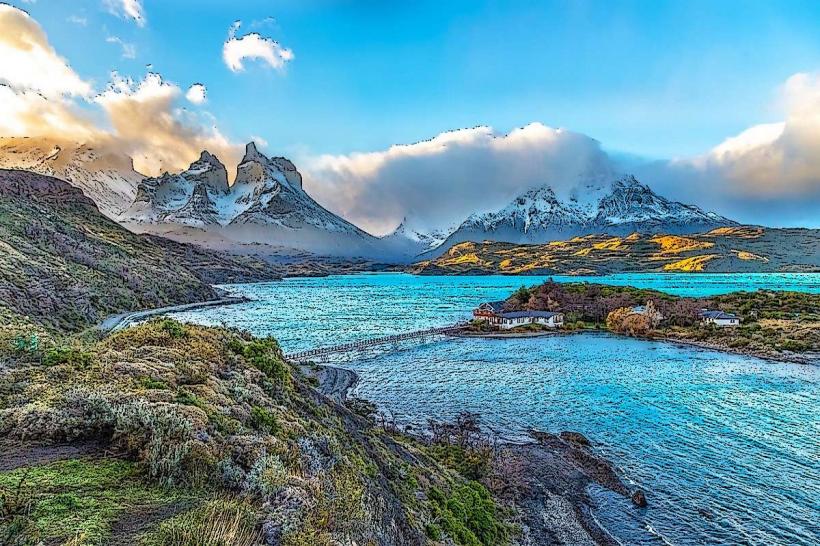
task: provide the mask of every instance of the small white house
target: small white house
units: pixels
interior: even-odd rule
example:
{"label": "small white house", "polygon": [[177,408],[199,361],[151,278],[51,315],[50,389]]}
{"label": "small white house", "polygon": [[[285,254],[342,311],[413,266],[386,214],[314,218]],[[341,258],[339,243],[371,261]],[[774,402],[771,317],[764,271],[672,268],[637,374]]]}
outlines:
{"label": "small white house", "polygon": [[713,324],[720,327],[726,327],[739,326],[740,322],[740,318],[733,314],[717,310],[713,310],[703,309],[699,314],[701,321],[705,324]]}
{"label": "small white house", "polygon": [[496,301],[492,302],[487,302],[483,303],[473,310],[473,315],[476,320],[486,320],[491,325],[496,326],[500,326],[502,321],[501,316],[503,313],[504,301]]}
{"label": "small white house", "polygon": [[501,313],[499,317],[500,321],[499,325],[500,329],[510,329],[528,324],[539,324],[551,328],[557,328],[563,326],[563,314],[559,313],[542,311],[518,311],[514,312],[509,312]]}
{"label": "small white house", "polygon": [[514,328],[528,324],[540,324],[551,328],[555,328],[563,326],[563,314],[554,312],[542,311],[515,311],[505,312],[503,309],[505,302],[501,301],[483,303],[472,312],[475,319],[486,320],[489,324],[505,330]]}

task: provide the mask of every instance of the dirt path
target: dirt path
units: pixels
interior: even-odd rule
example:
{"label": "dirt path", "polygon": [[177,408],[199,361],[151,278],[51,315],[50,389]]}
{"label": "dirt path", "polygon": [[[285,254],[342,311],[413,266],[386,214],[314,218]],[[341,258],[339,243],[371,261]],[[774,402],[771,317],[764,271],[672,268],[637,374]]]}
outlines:
{"label": "dirt path", "polygon": [[105,446],[96,442],[77,442],[69,444],[48,445],[36,443],[5,440],[0,440],[0,471],[9,471],[24,467],[41,465],[63,460],[84,457],[100,457],[108,455]]}
{"label": "dirt path", "polygon": [[120,516],[113,524],[111,528],[111,536],[106,546],[130,546],[139,543],[140,535],[162,522],[194,507],[197,501],[189,499],[158,506],[154,505],[138,506],[133,507]]}

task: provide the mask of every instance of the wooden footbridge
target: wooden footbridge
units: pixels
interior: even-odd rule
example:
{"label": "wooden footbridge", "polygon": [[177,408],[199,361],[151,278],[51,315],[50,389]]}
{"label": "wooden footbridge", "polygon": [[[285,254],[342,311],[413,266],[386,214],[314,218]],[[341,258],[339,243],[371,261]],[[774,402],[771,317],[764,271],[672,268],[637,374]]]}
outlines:
{"label": "wooden footbridge", "polygon": [[459,323],[454,325],[443,327],[432,328],[380,337],[342,344],[293,353],[285,355],[285,358],[293,362],[303,362],[320,357],[353,351],[362,350],[381,345],[389,344],[412,339],[422,338],[430,336],[453,334],[465,329],[465,323]]}

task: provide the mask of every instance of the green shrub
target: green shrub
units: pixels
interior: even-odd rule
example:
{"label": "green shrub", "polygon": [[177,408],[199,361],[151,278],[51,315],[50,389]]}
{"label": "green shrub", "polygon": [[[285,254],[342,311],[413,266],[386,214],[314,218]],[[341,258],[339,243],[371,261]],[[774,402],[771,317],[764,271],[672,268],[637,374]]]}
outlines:
{"label": "green shrub", "polygon": [[463,476],[472,480],[479,480],[487,475],[491,466],[493,453],[491,446],[463,446],[456,444],[433,444],[427,448],[431,456],[442,464],[457,471]]}
{"label": "green shrub", "polygon": [[38,335],[35,332],[30,334],[22,335],[18,335],[11,341],[11,345],[14,351],[20,353],[35,353],[39,350],[40,342]]}
{"label": "green shrub", "polygon": [[780,345],[780,349],[785,351],[798,352],[808,351],[811,347],[810,343],[797,340],[789,339],[784,339]]}
{"label": "green shrub", "polygon": [[228,343],[228,348],[233,352],[242,356],[252,365],[264,373],[274,384],[279,389],[289,389],[291,385],[291,376],[289,368],[282,358],[279,346],[275,339],[270,338],[256,339],[244,343],[236,338]]}
{"label": "green shrub", "polygon": [[256,460],[245,478],[243,489],[258,494],[263,498],[267,498],[274,495],[282,489],[287,482],[288,476],[288,471],[278,456],[264,454]]}
{"label": "green shrub", "polygon": [[144,400],[139,399],[116,407],[115,437],[127,450],[143,454],[150,478],[164,485],[169,485],[189,483],[193,481],[186,468],[193,444],[193,427],[190,420],[172,406],[154,406]]}
{"label": "green shrub", "polygon": [[64,364],[68,364],[78,368],[84,368],[91,364],[92,354],[73,347],[58,347],[48,350],[43,356],[42,363],[47,366],[52,366]]}
{"label": "green shrub", "polygon": [[172,339],[178,339],[186,337],[187,333],[183,324],[175,320],[166,318],[159,321],[158,326],[161,330],[167,333]]}
{"label": "green shrub", "polygon": [[168,388],[167,383],[161,380],[155,379],[149,376],[142,376],[138,378],[138,383],[144,388],[150,390],[163,390]]}
{"label": "green shrub", "polygon": [[251,425],[257,430],[273,435],[277,435],[281,433],[282,429],[275,414],[263,407],[254,405],[251,411]]}
{"label": "green shrub", "polygon": [[437,526],[457,544],[464,546],[495,546],[508,543],[511,535],[511,527],[500,520],[498,510],[487,489],[478,482],[472,481],[455,487],[448,496],[435,486],[431,488],[428,496],[431,502],[432,511],[435,519],[433,525]]}

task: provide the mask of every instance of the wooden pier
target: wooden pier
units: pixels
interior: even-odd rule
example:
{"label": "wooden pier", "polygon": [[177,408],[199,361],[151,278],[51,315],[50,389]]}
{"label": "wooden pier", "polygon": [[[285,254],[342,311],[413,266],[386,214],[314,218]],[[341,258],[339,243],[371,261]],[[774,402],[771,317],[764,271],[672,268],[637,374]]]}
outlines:
{"label": "wooden pier", "polygon": [[452,334],[460,331],[466,326],[462,323],[444,327],[432,328],[374,338],[304,351],[284,355],[286,359],[293,362],[304,362],[316,358],[328,355],[367,349],[371,347],[430,336]]}

